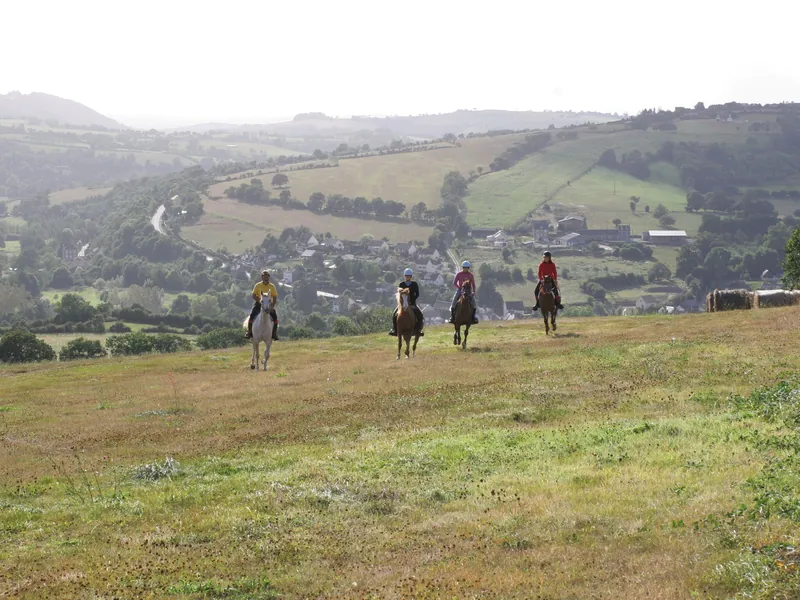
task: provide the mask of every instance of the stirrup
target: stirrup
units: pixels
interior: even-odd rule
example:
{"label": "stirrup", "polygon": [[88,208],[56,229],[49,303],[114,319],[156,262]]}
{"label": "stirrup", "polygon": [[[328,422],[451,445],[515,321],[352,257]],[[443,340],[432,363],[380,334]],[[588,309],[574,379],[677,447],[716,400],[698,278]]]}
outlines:
{"label": "stirrup", "polygon": [[397,332],[395,330],[391,330],[388,334],[388,335],[393,336],[397,336]]}

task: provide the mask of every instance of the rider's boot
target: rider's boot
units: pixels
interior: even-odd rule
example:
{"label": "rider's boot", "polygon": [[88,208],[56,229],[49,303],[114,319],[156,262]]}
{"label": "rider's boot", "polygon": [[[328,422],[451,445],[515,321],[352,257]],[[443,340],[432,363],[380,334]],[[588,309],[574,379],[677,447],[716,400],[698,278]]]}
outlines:
{"label": "rider's boot", "polygon": [[476,309],[473,309],[472,316],[472,320],[473,324],[477,324],[479,321],[476,316]]}
{"label": "rider's boot", "polygon": [[392,318],[392,328],[390,332],[389,333],[390,336],[397,336],[397,314],[395,313]]}
{"label": "rider's boot", "polygon": [[244,337],[247,339],[252,339],[253,335],[252,332],[253,320],[252,318],[248,320],[248,330]]}
{"label": "rider's boot", "polygon": [[538,299],[537,298],[535,306],[532,309],[533,313],[534,312],[538,311],[540,307]]}
{"label": "rider's boot", "polygon": [[279,337],[278,336],[278,325],[276,322],[273,327],[272,336],[272,340],[275,341],[280,341]]}
{"label": "rider's boot", "polygon": [[455,310],[453,309],[451,309],[451,315],[449,320],[447,322],[453,324],[455,321]]}

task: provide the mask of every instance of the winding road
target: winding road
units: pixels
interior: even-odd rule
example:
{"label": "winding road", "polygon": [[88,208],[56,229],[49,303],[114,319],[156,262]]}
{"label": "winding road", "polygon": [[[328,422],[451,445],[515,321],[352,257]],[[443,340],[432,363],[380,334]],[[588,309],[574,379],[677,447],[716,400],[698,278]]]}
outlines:
{"label": "winding road", "polygon": [[151,223],[157,232],[163,235],[166,235],[166,232],[164,231],[162,221],[164,213],[166,209],[165,205],[161,204],[151,219]]}

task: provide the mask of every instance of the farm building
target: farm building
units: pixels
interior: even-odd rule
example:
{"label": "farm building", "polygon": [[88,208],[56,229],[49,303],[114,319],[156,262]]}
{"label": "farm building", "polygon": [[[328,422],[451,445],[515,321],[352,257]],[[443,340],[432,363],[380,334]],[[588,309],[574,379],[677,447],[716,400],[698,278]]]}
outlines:
{"label": "farm building", "polygon": [[580,229],[574,232],[581,236],[585,243],[595,241],[618,242],[626,242],[630,241],[630,225],[621,224],[614,229]]}
{"label": "farm building", "polygon": [[587,229],[587,225],[585,217],[581,216],[568,216],[558,221],[558,230],[572,232],[582,229]]}
{"label": "farm building", "polygon": [[495,234],[498,230],[495,228],[474,228],[470,233],[471,237],[475,239],[484,239],[491,235]]}
{"label": "farm building", "polygon": [[687,239],[686,231],[682,230],[650,230],[642,233],[642,237],[643,241],[655,244],[679,245],[684,243]]}
{"label": "farm building", "polygon": [[580,234],[573,232],[560,237],[554,240],[555,245],[571,247],[586,244],[586,240],[582,238]]}

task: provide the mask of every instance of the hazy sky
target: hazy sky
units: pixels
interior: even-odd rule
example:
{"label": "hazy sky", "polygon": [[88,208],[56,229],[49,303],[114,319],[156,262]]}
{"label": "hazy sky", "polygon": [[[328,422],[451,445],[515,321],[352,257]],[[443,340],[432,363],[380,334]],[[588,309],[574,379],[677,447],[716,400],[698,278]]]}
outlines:
{"label": "hazy sky", "polygon": [[529,1],[362,0],[233,0],[229,1],[139,0],[124,3],[111,0],[0,0],[0,93],[42,91],[73,99],[130,124],[142,117],[161,117],[159,124],[217,120],[251,122],[316,110],[336,115],[441,113],[461,108],[560,109],[636,112],[645,107],[687,105],[730,101],[775,102],[800,99],[800,72],[795,65],[795,2],[762,1],[737,11],[732,1],[704,0],[660,2],[616,0]]}

